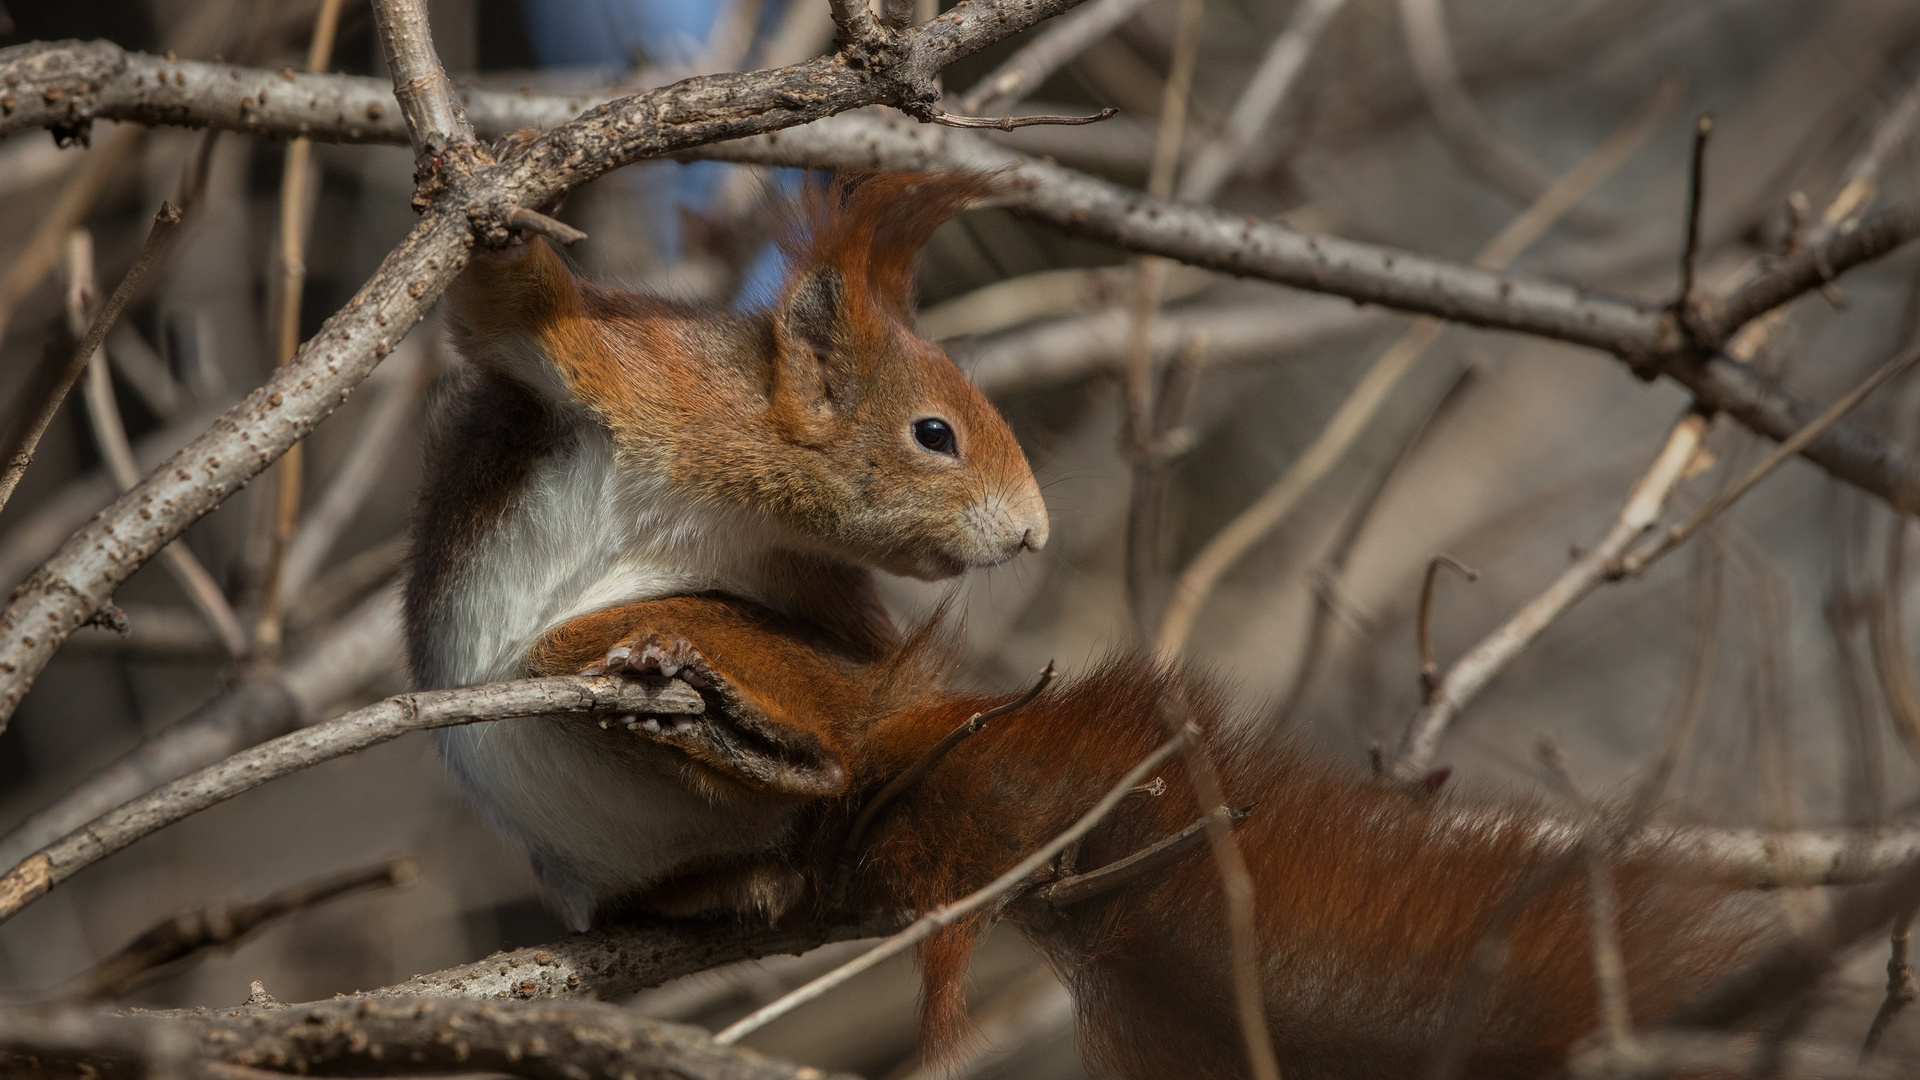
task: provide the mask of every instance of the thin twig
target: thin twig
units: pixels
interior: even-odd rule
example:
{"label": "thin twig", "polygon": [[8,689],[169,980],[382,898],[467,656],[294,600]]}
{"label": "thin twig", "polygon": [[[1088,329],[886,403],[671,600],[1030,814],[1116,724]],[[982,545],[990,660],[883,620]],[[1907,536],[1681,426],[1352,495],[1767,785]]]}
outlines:
{"label": "thin twig", "polygon": [[[427,350],[411,335],[385,363],[396,368],[389,373],[393,377],[354,436],[353,444],[304,518],[286,550],[281,567],[280,593],[297,599],[313,580],[324,559],[381,480],[387,478],[394,447],[410,432],[409,424],[431,379],[432,366],[423,354]],[[302,621],[297,608],[292,621]]]}
{"label": "thin twig", "polygon": [[1612,868],[1612,850],[1615,845],[1597,811],[1582,794],[1559,747],[1551,738],[1543,738],[1539,745],[1539,755],[1562,794],[1590,821],[1581,845],[1588,877],[1588,920],[1594,975],[1599,1001],[1600,1036],[1608,1045],[1625,1046],[1632,1037],[1632,1021],[1626,981],[1626,965],[1620,942],[1618,902]]}
{"label": "thin twig", "polygon": [[568,246],[588,238],[585,232],[558,220],[523,206],[512,209],[506,216],[506,223],[513,228],[538,234],[564,246]]}
{"label": "thin twig", "polygon": [[1038,114],[1004,115],[997,117],[980,117],[949,113],[929,107],[927,111],[927,118],[934,123],[955,128],[1000,130],[1007,131],[1030,126],[1081,126],[1108,120],[1119,114],[1119,108],[1104,108],[1093,114],[1066,115],[1060,114]]}
{"label": "thin twig", "polygon": [[180,209],[163,202],[138,256],[99,313],[64,368],[46,384],[38,398],[27,403],[25,411],[14,419],[0,452],[0,508],[5,505],[33,457],[36,446],[71,387],[75,383],[156,260],[181,218]]}
{"label": "thin twig", "polygon": [[[1156,412],[1153,379],[1152,327],[1170,267],[1169,261],[1150,256],[1135,259],[1131,316],[1131,333],[1123,384],[1127,422],[1122,436],[1124,457],[1133,465],[1125,554],[1125,586],[1136,632],[1142,642],[1149,639],[1155,605],[1151,592],[1158,579],[1161,499],[1155,498],[1156,477],[1163,475],[1165,464],[1155,446]],[[1177,15],[1171,62],[1163,90],[1147,193],[1154,198],[1167,199],[1173,194],[1200,40],[1204,0],[1181,0]]]}
{"label": "thin twig", "polygon": [[1292,723],[1326,651],[1335,613],[1344,609],[1354,624],[1365,629],[1364,619],[1341,599],[1354,550],[1382,496],[1409,456],[1441,414],[1474,379],[1474,368],[1465,365],[1393,447],[1390,455],[1346,513],[1328,549],[1314,589],[1314,610],[1300,659],[1273,713],[1282,727]]}
{"label": "thin twig", "polygon": [[1054,73],[1131,18],[1144,6],[1147,0],[1091,0],[1061,18],[964,93],[955,104],[958,112],[969,115],[1007,112],[1034,91]]}
{"label": "thin twig", "polygon": [[1409,783],[1425,775],[1447,727],[1465,704],[1571,605],[1609,577],[1609,568],[1622,552],[1656,523],[1667,498],[1686,474],[1708,428],[1709,418],[1697,410],[1688,410],[1674,426],[1650,467],[1635,485],[1605,537],[1563,571],[1544,590],[1454,663],[1404,732],[1389,772],[1398,780]]}
{"label": "thin twig", "polygon": [[234,900],[164,920],[133,939],[129,944],[97,963],[56,992],[55,998],[78,1002],[96,1002],[116,999],[177,968],[180,962],[204,951],[234,945],[243,937],[267,923],[360,890],[403,885],[418,876],[418,864],[410,857],[402,857],[332,874],[285,888],[254,900]]}
{"label": "thin twig", "polygon": [[1685,681],[1670,711],[1654,767],[1635,792],[1633,815],[1638,818],[1650,813],[1662,797],[1672,777],[1686,761],[1712,684],[1717,659],[1722,609],[1723,556],[1713,534],[1696,551],[1694,622]]}
{"label": "thin twig", "polygon": [[[303,137],[289,141],[283,156],[279,225],[280,262],[276,366],[285,366],[297,354],[306,274],[305,251],[317,191],[312,190],[311,140]],[[283,638],[283,560],[298,526],[304,483],[304,441],[293,444],[280,459],[275,475],[277,496],[276,512],[268,519],[262,591],[252,645],[260,661],[277,662]],[[330,59],[343,0],[322,0],[310,43],[307,66],[309,74],[324,73]]]}
{"label": "thin twig", "polygon": [[1188,728],[1150,753],[1071,826],[992,881],[967,896],[933,910],[871,950],[748,1015],[715,1035],[714,1041],[721,1046],[730,1045],[774,1019],[818,997],[991,902],[1025,882],[1065,848],[1088,833],[1162,762],[1195,738],[1198,729]]}
{"label": "thin twig", "polygon": [[[1160,622],[1154,650],[1163,658],[1182,654],[1203,606],[1228,569],[1287,518],[1311,488],[1341,460],[1396,387],[1445,326],[1437,318],[1419,318],[1377,358],[1317,436],[1265,493],[1207,541],[1178,577]],[[1476,263],[1489,269],[1506,265],[1629,157],[1678,94],[1672,84],[1664,84],[1622,128],[1556,182],[1487,244]]]}
{"label": "thin twig", "polygon": [[1920,994],[1909,958],[1911,928],[1917,911],[1911,906],[1896,917],[1890,936],[1889,959],[1887,965],[1888,980],[1884,998],[1873,1019],[1863,1043],[1860,1059],[1863,1063],[1872,1059],[1893,1019]]}
{"label": "thin twig", "polygon": [[1211,203],[1221,188],[1234,175],[1287,98],[1320,34],[1345,5],[1346,0],[1299,0],[1284,27],[1269,46],[1258,67],[1230,109],[1218,135],[1201,147],[1181,175],[1177,196],[1180,202]]}
{"label": "thin twig", "polygon": [[1440,670],[1432,649],[1430,633],[1430,616],[1438,572],[1444,565],[1471,583],[1478,580],[1479,572],[1460,563],[1449,556],[1442,554],[1430,558],[1423,580],[1416,622],[1416,635],[1420,661],[1420,677],[1423,700],[1431,702],[1438,688]]}
{"label": "thin twig", "polygon": [[[123,493],[138,485],[141,475],[114,396],[106,352],[98,350],[88,362],[83,397],[96,445],[119,491]],[[162,560],[201,617],[214,632],[229,658],[237,659],[247,652],[247,636],[221,588],[183,541],[179,539],[162,550]],[[84,269],[76,265],[74,279],[92,278],[90,235],[77,229],[76,238],[83,239],[87,253]],[[84,309],[70,299],[69,319],[83,326],[85,322]],[[91,291],[90,282],[79,291]]]}
{"label": "thin twig", "polygon": [[841,849],[843,859],[850,858],[858,851],[866,831],[882,810],[921,779],[953,749],[966,739],[984,730],[989,722],[1018,711],[1035,701],[1057,675],[1056,666],[1050,661],[1042,670],[1028,690],[1011,702],[974,714],[957,726],[907,768],[893,778],[865,803],[849,828]]}
{"label": "thin twig", "polygon": [[[1500,135],[1472,99],[1461,76],[1448,35],[1441,0],[1400,0],[1399,10],[1413,70],[1442,136],[1464,164],[1523,203],[1535,201],[1552,185],[1550,175]],[[1570,215],[1575,224],[1583,228],[1600,228],[1611,224],[1604,216],[1590,211]]]}
{"label": "thin twig", "polygon": [[[67,234],[81,224],[111,182],[123,175],[124,161],[141,142],[143,131],[137,124],[122,124],[83,159],[51,209],[0,279],[0,336],[4,336],[16,308],[54,267]],[[0,474],[0,506],[12,489]],[[10,459],[0,456],[0,463]]]}
{"label": "thin twig", "polygon": [[1221,816],[1236,826],[1250,817],[1251,809],[1221,806],[1174,834],[1098,869],[1061,878],[1035,892],[1035,901],[1056,908],[1064,908],[1096,897],[1141,877],[1153,874],[1173,864],[1206,840],[1208,817]]}
{"label": "thin twig", "polygon": [[1696,129],[1690,162],[1687,214],[1685,225],[1685,244],[1681,258],[1681,278],[1679,294],[1674,304],[1681,326],[1690,333],[1694,333],[1697,264],[1703,228],[1704,172],[1708,142],[1714,127],[1714,117],[1710,114],[1703,114],[1696,120]]}
{"label": "thin twig", "polygon": [[1865,380],[1833,403],[1818,417],[1782,442],[1745,474],[1722,489],[1687,518],[1632,553],[1623,555],[1608,572],[1613,578],[1638,576],[1654,561],[1684,542],[1814,440],[1880,386],[1920,361],[1920,346],[1915,346],[1889,360]]}
{"label": "thin twig", "polygon": [[493,720],[535,716],[621,713],[698,714],[705,707],[696,691],[675,679],[658,688],[620,678],[567,676],[496,683],[458,689],[403,694],[242,751],[214,765],[124,804],[21,862],[0,878],[0,923],[9,919],[28,904],[85,867],[165,827],[269,781],[415,731]]}

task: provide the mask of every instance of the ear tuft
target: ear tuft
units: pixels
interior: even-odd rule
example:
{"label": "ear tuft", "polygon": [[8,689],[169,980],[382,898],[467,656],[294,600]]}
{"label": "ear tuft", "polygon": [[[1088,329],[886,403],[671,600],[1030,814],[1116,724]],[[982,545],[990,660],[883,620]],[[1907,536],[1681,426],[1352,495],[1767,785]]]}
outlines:
{"label": "ear tuft", "polygon": [[913,273],[918,254],[937,227],[967,207],[1004,189],[1006,183],[995,174],[956,172],[887,172],[841,176],[823,186],[810,186],[799,195],[784,220],[780,243],[797,275],[824,267],[835,267],[842,273],[855,318],[869,314],[910,323],[913,306]]}

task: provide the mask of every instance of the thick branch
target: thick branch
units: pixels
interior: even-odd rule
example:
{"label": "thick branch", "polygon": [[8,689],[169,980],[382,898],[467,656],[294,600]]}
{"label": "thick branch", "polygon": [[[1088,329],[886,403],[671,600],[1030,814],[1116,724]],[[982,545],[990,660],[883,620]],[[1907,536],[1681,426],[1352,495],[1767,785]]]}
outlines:
{"label": "thick branch", "polygon": [[18,864],[0,879],[0,922],[6,919],[83,868],[173,823],[269,781],[410,732],[474,722],[546,715],[612,713],[698,714],[704,707],[697,693],[683,683],[668,681],[660,687],[617,678],[570,676],[497,683],[459,689],[404,694],[256,746],[120,806]]}
{"label": "thick branch", "polygon": [[[1637,372],[1665,374],[1687,387],[1703,404],[1728,413],[1751,430],[1776,440],[1785,439],[1818,414],[1810,403],[1747,365],[1717,352],[1703,361],[1666,310],[1654,304],[1593,293],[1559,283],[1475,268],[1381,246],[1297,232],[1282,225],[1203,208],[1163,203],[1106,181],[1006,150],[977,135],[865,115],[707,148],[698,156],[762,164],[852,168],[964,168],[1005,171],[1014,188],[1003,204],[1010,209],[1128,250],[1161,255],[1197,266],[1488,328],[1518,331],[1601,349],[1628,361]],[[1808,446],[1804,456],[1839,478],[1901,507],[1920,494],[1920,479],[1901,450],[1854,425],[1841,423]],[[1920,211],[1903,209],[1876,215],[1810,256],[1836,275],[1920,236]],[[1822,279],[1796,259],[1754,281],[1708,312],[1707,328],[1720,339],[1737,328],[1735,318],[1751,318],[1819,285]]]}
{"label": "thick branch", "polygon": [[718,1044],[699,1027],[649,1019],[614,1005],[591,1002],[504,1003],[458,1000],[383,1001],[358,998],[227,1014],[182,1017],[201,1033],[201,1053],[213,1059],[305,1073],[422,1071],[503,1072],[533,1080],[570,1080],[582,1076],[668,1076],[715,1080],[825,1080],[826,1073]]}

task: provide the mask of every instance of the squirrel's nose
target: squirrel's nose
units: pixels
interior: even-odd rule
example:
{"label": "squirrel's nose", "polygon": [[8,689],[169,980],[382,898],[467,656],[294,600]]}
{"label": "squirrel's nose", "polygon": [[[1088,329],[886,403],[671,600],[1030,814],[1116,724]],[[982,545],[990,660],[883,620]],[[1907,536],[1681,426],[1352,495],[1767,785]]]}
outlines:
{"label": "squirrel's nose", "polygon": [[1029,528],[1025,531],[1021,545],[1024,550],[1038,552],[1045,546],[1046,539],[1044,535],[1036,538],[1033,529]]}

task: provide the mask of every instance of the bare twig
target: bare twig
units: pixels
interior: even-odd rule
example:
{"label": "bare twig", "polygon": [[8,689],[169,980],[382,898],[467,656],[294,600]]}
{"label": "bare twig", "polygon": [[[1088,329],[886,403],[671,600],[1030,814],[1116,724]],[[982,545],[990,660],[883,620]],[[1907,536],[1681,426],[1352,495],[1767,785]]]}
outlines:
{"label": "bare twig", "polygon": [[457,144],[471,144],[476,136],[454,97],[452,86],[436,53],[423,0],[372,0],[385,60],[392,77],[393,96],[397,101],[415,153],[416,176],[431,176],[439,167],[435,159]]}
{"label": "bare twig", "polygon": [[1682,328],[1692,332],[1696,298],[1696,273],[1703,226],[1704,174],[1707,145],[1715,123],[1711,113],[1698,116],[1690,164],[1687,214],[1684,233],[1685,241],[1681,259],[1681,282],[1675,306]]}
{"label": "bare twig", "polygon": [[[121,125],[79,164],[72,179],[0,280],[0,336],[4,335],[16,307],[52,271],[68,232],[79,226],[110,183],[120,172],[126,158],[141,143],[142,131],[135,125]],[[0,473],[0,504],[4,504],[11,488]],[[10,461],[10,457],[0,457],[0,462]]]}
{"label": "bare twig", "polygon": [[356,434],[352,445],[287,546],[281,569],[280,590],[284,596],[297,597],[309,585],[333,546],[387,471],[395,445],[409,432],[409,425],[431,378],[431,366],[422,355],[427,349],[410,335],[386,363],[400,366]]}
{"label": "bare twig", "polygon": [[1209,817],[1219,816],[1236,826],[1248,818],[1252,809],[1221,806],[1178,832],[1096,870],[1061,878],[1035,892],[1035,901],[1059,909],[1088,900],[1141,877],[1154,874],[1172,865],[1205,841]]}
{"label": "bare twig", "polygon": [[556,677],[400,695],[232,755],[219,763],[122,805],[21,862],[0,879],[0,922],[5,920],[79,870],[175,822],[271,780],[392,739],[409,732],[483,721],[524,717],[618,713],[693,714],[704,709],[697,691],[671,679],[660,688],[611,677]]}
{"label": "bare twig", "polygon": [[1920,362],[1920,346],[1916,346],[1890,359],[1865,380],[1833,403],[1818,417],[1784,441],[1740,478],[1729,484],[1684,520],[1633,552],[1622,555],[1610,571],[1612,577],[1636,576],[1655,560],[1685,541],[1783,464],[1798,453],[1881,385]]}
{"label": "bare twig", "polygon": [[1634,486],[1611,529],[1597,544],[1559,574],[1548,587],[1452,665],[1404,732],[1390,770],[1395,779],[1410,783],[1426,773],[1447,727],[1463,706],[1567,608],[1608,578],[1613,561],[1658,521],[1662,507],[1696,455],[1710,420],[1698,410],[1689,410],[1674,426],[1651,466]]}
{"label": "bare twig", "polygon": [[1467,567],[1447,555],[1441,554],[1430,559],[1423,578],[1416,623],[1416,636],[1420,660],[1420,676],[1423,699],[1430,702],[1438,689],[1440,669],[1434,657],[1430,634],[1430,618],[1435,586],[1439,571],[1443,566],[1452,570],[1470,583],[1478,581],[1479,571]]}
{"label": "bare twig", "polygon": [[[311,140],[303,137],[290,140],[283,155],[279,225],[280,265],[275,364],[285,366],[297,353],[306,273],[305,253],[314,199]],[[275,474],[277,501],[274,515],[266,523],[264,584],[251,644],[259,658],[272,663],[278,659],[283,633],[283,561],[298,524],[303,491],[304,442],[295,442],[281,458]],[[307,70],[310,74],[324,73],[331,55],[343,0],[322,0],[309,47]]]}
{"label": "bare twig", "polygon": [[1078,126],[1096,123],[1113,118],[1119,114],[1118,108],[1104,108],[1095,113],[1078,115],[1044,114],[1003,115],[998,117],[980,117],[949,113],[929,107],[927,111],[928,119],[934,123],[955,128],[1009,131],[1028,126]]}
{"label": "bare twig", "polygon": [[361,890],[406,884],[418,875],[418,864],[408,856],[324,876],[282,889],[255,900],[234,900],[162,921],[55,992],[57,998],[79,1002],[99,1002],[121,997],[171,970],[182,961],[210,949],[230,946],[261,926],[285,916]]}
{"label": "bare twig", "polygon": [[1294,7],[1286,26],[1273,42],[1229,111],[1218,135],[1200,148],[1182,174],[1176,198],[1183,202],[1210,203],[1239,167],[1285,101],[1319,35],[1345,5],[1346,0],[1302,0]]}
{"label": "bare twig", "polygon": [[569,246],[587,238],[587,233],[527,207],[516,207],[507,214],[506,221],[509,226],[524,231],[536,233],[564,246]]}
{"label": "bare twig", "polygon": [[925,914],[875,948],[752,1013],[719,1032],[713,1040],[722,1046],[729,1045],[800,1005],[817,998],[864,971],[918,943],[934,933],[1020,886],[1063,850],[1092,829],[1160,764],[1194,738],[1195,729],[1188,728],[1153,751],[1071,826],[979,890]]}
{"label": "bare twig", "polygon": [[1057,21],[957,99],[956,108],[960,113],[975,116],[1009,111],[1041,85],[1046,79],[1093,44],[1133,17],[1145,4],[1146,0],[1092,0]]}
{"label": "bare twig", "polygon": [[1582,846],[1588,881],[1588,920],[1594,975],[1599,1001],[1600,1036],[1608,1045],[1621,1046],[1629,1041],[1633,1031],[1626,982],[1626,965],[1620,942],[1618,902],[1612,869],[1613,840],[1596,810],[1581,793],[1561,750],[1551,738],[1541,739],[1539,754],[1563,796],[1590,821]]}
{"label": "bare twig", "polygon": [[[1160,623],[1154,650],[1161,656],[1181,655],[1203,605],[1228,569],[1291,514],[1310,489],[1338,463],[1408,372],[1445,327],[1441,321],[1430,317],[1417,320],[1374,361],[1313,442],[1263,494],[1210,539],[1181,572]],[[1504,266],[1520,253],[1556,219],[1615,170],[1630,155],[1677,94],[1669,84],[1657,91],[1634,118],[1549,188],[1531,208],[1521,214],[1487,244],[1477,262],[1488,267]]]}
{"label": "bare twig", "polygon": [[[1442,134],[1464,163],[1523,203],[1535,202],[1552,184],[1551,176],[1500,136],[1475,104],[1466,89],[1455,61],[1440,0],[1400,0],[1399,8],[1413,68]],[[1606,223],[1599,215],[1590,213],[1573,215],[1581,227],[1595,227]]]}
{"label": "bare twig", "polygon": [[0,505],[4,506],[32,458],[34,450],[69,389],[85,370],[87,364],[157,258],[181,217],[179,209],[163,202],[139,255],[98,315],[63,370],[47,380],[39,396],[27,402],[22,413],[13,420],[0,451]]}
{"label": "bare twig", "polygon": [[[1160,419],[1154,396],[1151,330],[1171,264],[1165,260],[1149,256],[1134,260],[1134,289],[1131,301],[1131,336],[1123,382],[1127,419],[1122,448],[1133,469],[1125,557],[1125,585],[1136,631],[1143,642],[1149,639],[1156,605],[1151,593],[1159,574],[1159,542],[1161,506],[1158,489],[1166,464],[1154,437]],[[1200,38],[1202,0],[1180,0],[1171,61],[1163,92],[1147,191],[1153,198],[1167,199],[1173,192]]]}
{"label": "bare twig", "polygon": [[1860,1056],[1862,1062],[1870,1060],[1876,1052],[1887,1028],[1895,1017],[1920,994],[1909,958],[1911,930],[1916,911],[1911,906],[1897,916],[1890,936],[1889,957],[1887,965],[1888,980],[1884,999],[1873,1019],[1864,1040]]}
{"label": "bare twig", "polygon": [[[1390,454],[1346,512],[1322,562],[1314,590],[1314,609],[1298,664],[1273,713],[1282,726],[1292,722],[1324,655],[1335,613],[1343,607],[1342,595],[1353,551],[1374,510],[1391,481],[1441,413],[1473,379],[1473,368],[1465,365],[1443,391],[1397,441]],[[1360,617],[1354,614],[1353,621],[1362,625]]]}
{"label": "bare twig", "polygon": [[[106,352],[97,350],[88,362],[83,396],[95,443],[121,493],[132,489],[140,481],[140,472],[113,393]],[[238,658],[247,652],[247,637],[237,617],[217,583],[183,541],[177,541],[161,551],[162,560],[196,610],[214,632],[229,658]],[[86,325],[85,302],[76,302],[78,294],[92,292],[91,238],[84,230],[76,230],[75,238],[85,245],[86,256],[74,268],[75,289],[70,291],[69,320],[82,327]]]}
{"label": "bare twig", "polygon": [[58,800],[28,816],[0,839],[0,866],[12,866],[117,806],[237,752],[321,718],[324,710],[392,668],[401,640],[398,593],[390,589],[363,602],[310,647],[264,679],[244,682],[147,739],[137,748],[66,791]]}
{"label": "bare twig", "polygon": [[1056,666],[1050,661],[1042,670],[1028,690],[1012,701],[972,715],[951,731],[908,767],[890,780],[862,806],[849,828],[841,848],[843,860],[849,858],[858,851],[866,831],[882,810],[917,783],[953,749],[966,739],[984,730],[988,723],[1022,709],[1036,700],[1057,675]]}

